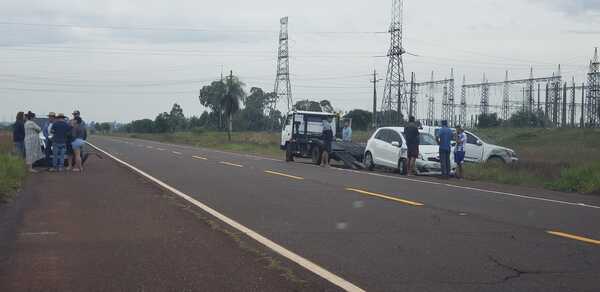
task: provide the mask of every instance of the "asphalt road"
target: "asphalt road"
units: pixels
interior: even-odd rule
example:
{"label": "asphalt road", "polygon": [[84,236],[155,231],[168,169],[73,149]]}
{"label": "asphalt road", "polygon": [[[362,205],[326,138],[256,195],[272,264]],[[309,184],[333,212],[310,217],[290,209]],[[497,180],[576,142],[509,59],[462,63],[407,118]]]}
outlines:
{"label": "asphalt road", "polygon": [[373,173],[332,168],[323,168],[305,163],[286,163],[280,160],[134,139],[93,137],[91,143],[202,202],[294,252],[316,263],[361,288],[371,291],[598,291],[600,284],[600,198],[573,194],[566,194],[511,187],[472,187],[470,183],[418,178],[413,179],[382,172]]}

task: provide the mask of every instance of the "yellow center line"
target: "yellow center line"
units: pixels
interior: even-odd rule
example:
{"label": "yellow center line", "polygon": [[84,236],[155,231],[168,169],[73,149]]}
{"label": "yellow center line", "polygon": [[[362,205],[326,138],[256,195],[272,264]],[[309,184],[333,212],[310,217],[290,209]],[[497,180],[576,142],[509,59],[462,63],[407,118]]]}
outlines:
{"label": "yellow center line", "polygon": [[240,168],[244,166],[242,165],[236,164],[228,162],[220,161],[222,162],[218,162],[221,164],[230,166],[239,167],[240,167]]}
{"label": "yellow center line", "polygon": [[172,153],[178,155],[182,155],[182,153],[174,151],[172,151]]}
{"label": "yellow center line", "polygon": [[545,231],[548,233],[553,235],[571,239],[580,241],[593,244],[600,245],[600,240],[597,240],[579,236],[561,232],[557,231]]}
{"label": "yellow center line", "polygon": [[192,156],[193,158],[201,160],[207,160],[207,158],[198,156]]}
{"label": "yellow center line", "polygon": [[391,196],[388,195],[375,193],[358,189],[350,188],[346,188],[346,190],[355,192],[360,193],[366,195],[377,197],[402,203],[414,206],[423,206],[424,204],[417,202],[402,199]]}
{"label": "yellow center line", "polygon": [[286,174],[273,171],[266,170],[265,173],[281,176],[298,180],[303,180],[304,178],[302,177],[291,175]]}

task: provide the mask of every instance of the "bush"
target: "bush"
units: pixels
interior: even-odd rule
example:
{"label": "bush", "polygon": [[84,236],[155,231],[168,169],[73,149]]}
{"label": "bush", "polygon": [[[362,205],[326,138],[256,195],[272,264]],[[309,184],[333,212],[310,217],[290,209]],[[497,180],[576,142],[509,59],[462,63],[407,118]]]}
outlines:
{"label": "bush", "polygon": [[196,127],[191,129],[192,134],[197,135],[201,135],[205,133],[205,129],[200,127]]}
{"label": "bush", "polygon": [[567,168],[563,169],[561,173],[561,177],[557,180],[547,183],[546,186],[551,189],[562,191],[586,193],[593,193],[600,194],[600,161],[589,165]]}

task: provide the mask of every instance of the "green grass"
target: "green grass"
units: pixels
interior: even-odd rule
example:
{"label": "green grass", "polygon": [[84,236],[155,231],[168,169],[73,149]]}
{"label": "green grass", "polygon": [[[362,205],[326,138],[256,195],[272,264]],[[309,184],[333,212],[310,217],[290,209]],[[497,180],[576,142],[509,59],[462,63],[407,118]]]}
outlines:
{"label": "green grass", "polygon": [[515,165],[466,165],[466,176],[470,179],[517,185],[540,187],[556,190],[581,193],[600,194],[600,129],[532,129],[510,128],[493,128],[489,129],[477,129],[473,131],[485,141],[515,149],[521,161]]}
{"label": "green grass", "polygon": [[116,134],[118,135],[133,138],[137,138],[164,142],[189,145],[242,153],[248,153],[273,157],[283,157],[283,153],[279,148],[280,135],[275,133],[261,132],[232,132],[232,142],[228,141],[227,132],[211,132],[195,131],[193,132],[183,132],[159,134]]}
{"label": "green grass", "polygon": [[11,199],[21,185],[26,175],[26,171],[24,163],[22,159],[12,155],[13,145],[10,134],[4,132],[0,132],[0,203],[5,202]]}

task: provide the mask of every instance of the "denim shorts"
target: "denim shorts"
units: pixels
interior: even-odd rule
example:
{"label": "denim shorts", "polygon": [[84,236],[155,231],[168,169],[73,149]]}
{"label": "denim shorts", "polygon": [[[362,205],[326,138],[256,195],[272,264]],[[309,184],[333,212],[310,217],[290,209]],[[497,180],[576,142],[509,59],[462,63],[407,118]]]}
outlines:
{"label": "denim shorts", "polygon": [[456,164],[463,164],[465,156],[465,152],[463,151],[456,151],[454,154],[454,159]]}
{"label": "denim shorts", "polygon": [[71,143],[73,150],[81,150],[82,146],[85,145],[86,142],[82,139],[78,138]]}

